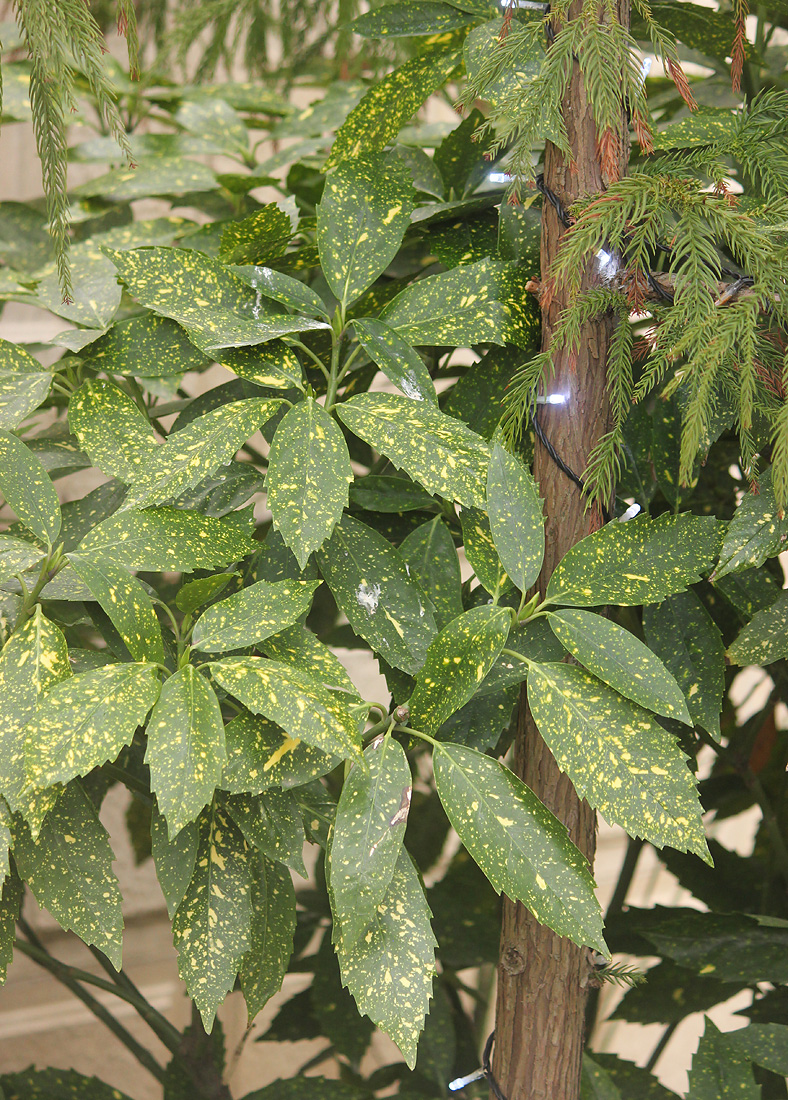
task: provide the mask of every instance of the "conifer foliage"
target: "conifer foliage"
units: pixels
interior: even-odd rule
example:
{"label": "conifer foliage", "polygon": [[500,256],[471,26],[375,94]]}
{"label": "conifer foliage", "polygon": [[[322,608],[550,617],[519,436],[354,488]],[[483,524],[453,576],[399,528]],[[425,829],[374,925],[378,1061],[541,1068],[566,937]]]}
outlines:
{"label": "conifer foliage", "polygon": [[[407,39],[385,76],[322,88],[314,65],[315,104],[299,113],[264,83],[176,84],[159,75],[109,88],[98,27],[82,0],[17,0],[19,36],[3,57],[4,123],[34,119],[48,204],[0,203],[0,298],[48,310],[64,327],[47,345],[0,344],[0,733],[0,974],[19,950],[75,992],[174,1099],[182,1095],[228,1097],[219,1011],[228,992],[240,988],[252,1022],[292,969],[312,983],[280,1008],[266,1039],[327,1038],[315,1067],[332,1062],[342,1081],[302,1075],[252,1092],[247,1100],[368,1100],[381,1093],[434,1098],[475,1066],[481,1045],[490,966],[498,960],[499,894],[600,959],[598,980],[632,984],[614,1018],[665,1025],[664,1044],[684,1019],[750,989],[749,1025],[729,1036],[708,1022],[691,1070],[689,1098],[784,1096],[787,1070],[786,737],[774,715],[785,694],[788,614],[777,557],[788,534],[788,439],[785,282],[788,149],[779,3],[759,8],[755,42],[744,37],[746,10],[637,2],[629,28],[608,0],[501,11],[483,0],[397,0],[361,15],[353,30],[376,41]],[[531,592],[549,547],[550,523],[530,467],[541,407],[567,398],[550,392],[552,357],[601,314],[617,319],[607,369],[614,425],[584,470],[566,470],[608,521],[565,554],[541,598]],[[143,999],[122,969],[123,919],[111,841],[98,815],[108,789],[120,783],[129,793],[128,829],[139,860],[153,859],[195,1021],[184,1035]],[[590,866],[561,823],[507,765],[522,687],[541,736],[580,797],[632,838],[614,901],[603,915]],[[608,188],[561,213],[571,225],[553,271],[539,271],[540,206],[561,196],[529,190],[547,143],[568,149],[560,108],[575,64],[584,77]],[[576,1095],[621,1099],[673,1095],[648,1071],[595,1050],[593,1025]],[[217,2],[194,6],[192,32],[210,29],[208,76],[245,41],[248,56],[271,12]],[[624,910],[627,887],[641,848],[648,844],[705,908]],[[106,978],[54,960],[21,914],[26,892],[95,952]],[[97,1079],[40,1067],[0,1076],[5,1098],[120,1096]],[[753,856],[739,856],[715,840],[703,811],[731,817],[756,805],[762,818]],[[94,985],[130,1003],[169,1052],[165,1066],[95,999]],[[375,655],[388,696],[366,700],[334,652],[339,646]],[[744,718],[730,700],[739,667],[768,665],[766,702]],[[419,120],[421,104],[438,92],[474,110],[442,130]],[[560,284],[569,301],[551,348],[540,352],[540,310]],[[394,1040],[402,1058],[362,1074],[374,1026]],[[67,111],[75,101],[100,120],[95,137],[68,146]],[[628,175],[613,170],[621,118],[630,120],[636,148]],[[59,478],[92,469],[99,487],[64,504]],[[69,193],[66,157],[97,166],[97,178]],[[169,201],[168,214],[137,220],[131,204],[146,197]],[[640,985],[621,952],[660,959]],[[135,7],[122,0],[118,21],[136,55]],[[164,8],[143,4],[141,26],[165,34]],[[702,57],[713,76],[691,81],[681,62]],[[665,70],[646,79],[641,52],[653,46]],[[234,168],[217,172],[205,158],[221,154]],[[260,132],[287,146],[258,149]]]}

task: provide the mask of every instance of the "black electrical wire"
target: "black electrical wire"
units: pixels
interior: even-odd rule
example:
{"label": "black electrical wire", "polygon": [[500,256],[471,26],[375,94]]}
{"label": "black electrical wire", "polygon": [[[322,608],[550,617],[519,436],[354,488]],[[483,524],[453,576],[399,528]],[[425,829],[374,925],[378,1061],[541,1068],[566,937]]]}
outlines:
{"label": "black electrical wire", "polygon": [[498,1084],[493,1074],[491,1066],[491,1054],[495,1039],[495,1031],[492,1031],[487,1040],[484,1050],[482,1060],[482,1068],[486,1079],[493,1094],[497,1100],[508,1100]]}

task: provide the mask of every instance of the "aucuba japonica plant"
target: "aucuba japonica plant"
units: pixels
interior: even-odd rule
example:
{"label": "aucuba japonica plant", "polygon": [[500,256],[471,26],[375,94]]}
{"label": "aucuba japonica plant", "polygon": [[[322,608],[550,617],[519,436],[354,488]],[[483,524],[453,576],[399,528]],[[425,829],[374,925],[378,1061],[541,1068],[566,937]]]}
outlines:
{"label": "aucuba japonica plant", "polygon": [[[298,114],[252,83],[186,87],[145,81],[124,89],[136,123],[127,139],[137,168],[113,167],[71,195],[70,300],[62,299],[63,251],[54,253],[38,207],[2,202],[2,297],[40,307],[73,325],[43,347],[0,342],[0,488],[10,519],[0,542],[0,839],[3,853],[0,946],[3,971],[16,947],[89,997],[90,976],[52,961],[20,914],[24,890],[96,951],[112,987],[133,1004],[173,1056],[169,1067],[134,1049],[166,1094],[227,1095],[210,1033],[224,996],[239,985],[253,1020],[293,967],[314,973],[300,1026],[328,1036],[344,1082],[297,1077],[297,1094],[262,1088],[252,1096],[369,1097],[384,1088],[433,1098],[476,1061],[483,1020],[466,1011],[461,971],[497,961],[498,894],[523,903],[539,922],[603,960],[616,951],[662,958],[649,984],[626,994],[619,1017],[674,1026],[750,987],[755,1021],[731,1038],[708,1025],[692,1070],[690,1097],[718,1096],[720,1065],[746,1096],[777,1096],[786,1070],[785,740],[772,715],[785,690],[786,610],[775,561],[785,541],[783,340],[778,267],[784,244],[774,181],[786,178],[781,120],[747,127],[757,109],[672,119],[688,98],[675,38],[729,69],[718,40],[723,12],[702,27],[666,3],[663,28],[645,11],[617,45],[626,57],[648,33],[660,46],[671,80],[658,84],[662,130],[642,145],[643,177],[610,183],[622,204],[577,206],[555,273],[570,279],[604,245],[622,253],[620,284],[588,292],[577,278],[553,346],[543,351],[536,294],[542,207],[527,194],[518,205],[488,179],[493,159],[525,171],[537,137],[563,150],[567,138],[553,118],[568,85],[556,58],[578,56],[595,88],[602,134],[628,102],[642,138],[648,108],[634,68],[610,91],[595,36],[544,36],[543,19],[486,7],[416,1],[374,9],[356,24],[363,35],[424,37],[414,55],[370,87],[352,81]],[[553,525],[531,470],[531,417],[551,383],[554,354],[601,314],[618,318],[608,377],[616,414],[587,481],[591,505],[639,502],[643,515],[602,524],[565,554],[537,592]],[[121,895],[98,809],[114,783],[130,791],[137,848],[152,855],[213,1078],[184,1052],[183,1036],[135,993],[123,971]],[[561,822],[508,765],[523,684],[530,716],[576,796],[634,838],[606,929],[589,863]],[[621,911],[635,858],[648,842],[711,911]],[[429,96],[447,86],[458,96],[462,65],[498,129],[495,140],[477,109],[442,136],[403,129]],[[583,1096],[663,1096],[664,1086],[623,1060],[590,1054],[582,1063]],[[758,803],[763,822],[750,863],[707,838],[703,807],[723,817]],[[727,198],[698,199],[707,176],[719,182],[725,125],[753,187],[742,216]],[[650,299],[631,290],[673,226],[645,367],[632,351]],[[773,687],[761,712],[740,722],[729,697],[736,666],[768,664]],[[385,675],[391,697],[364,700],[331,646],[371,650]],[[372,1026],[389,1034],[405,1061],[361,1075]],[[55,1079],[34,1071],[0,1077],[6,1099],[45,1095]],[[104,476],[97,489],[61,505],[58,477],[90,468]],[[120,156],[107,135],[74,146],[76,160],[111,163]],[[295,891],[291,872],[305,877],[304,841],[318,848],[317,890]],[[463,847],[426,891],[422,875],[437,865],[451,826]],[[250,132],[299,140],[258,162]],[[740,491],[771,446],[778,477],[760,476],[758,496]],[[131,202],[166,197],[169,215],[134,221]],[[103,1084],[69,1075],[68,1095],[104,1097]],[[696,756],[704,745],[717,755],[699,799]],[[760,63],[741,42],[732,59],[751,81]],[[748,272],[720,290],[727,248]],[[218,173],[193,156],[222,153],[238,170]],[[7,87],[24,86],[26,66],[3,63]],[[752,162],[772,148],[768,191]],[[269,1034],[293,1038],[284,1008]],[[194,387],[218,363],[226,381]],[[509,72],[521,82],[516,103],[501,82]],[[737,217],[747,232],[737,253],[730,244]],[[266,203],[252,196],[261,185],[277,189]],[[543,115],[522,90],[533,82]],[[689,1007],[673,993],[694,986]]]}

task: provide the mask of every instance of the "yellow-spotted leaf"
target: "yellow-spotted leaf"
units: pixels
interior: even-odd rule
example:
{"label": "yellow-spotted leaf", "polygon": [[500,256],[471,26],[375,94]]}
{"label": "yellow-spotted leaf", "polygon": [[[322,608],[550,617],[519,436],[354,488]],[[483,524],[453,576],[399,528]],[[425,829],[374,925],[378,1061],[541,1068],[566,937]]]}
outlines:
{"label": "yellow-spotted leaf", "polygon": [[300,312],[308,316],[330,321],[325,305],[317,293],[305,283],[282,272],[263,266],[253,265],[231,267],[237,275],[265,297],[286,307]]}
{"label": "yellow-spotted leaf", "polygon": [[399,547],[400,555],[405,561],[410,573],[434,609],[436,623],[440,629],[463,611],[460,566],[451,533],[438,515],[432,520],[420,526],[410,533]]}
{"label": "yellow-spotted leaf", "polygon": [[390,3],[365,13],[353,21],[352,28],[355,33],[368,38],[382,38],[409,37],[417,35],[429,35],[456,29],[474,21],[474,16],[451,5],[433,0],[402,0],[396,3]]}
{"label": "yellow-spotted leaf", "polygon": [[13,820],[10,809],[4,799],[0,798],[0,887],[4,883],[11,870],[10,857],[10,851],[13,844],[12,833]]}
{"label": "yellow-spotted leaf", "polygon": [[293,333],[330,327],[326,322],[277,312],[263,304],[262,296],[220,262],[194,250],[154,247],[138,250],[120,251],[106,250],[133,298],[156,313],[169,317],[185,327],[201,349],[255,345]]}
{"label": "yellow-spotted leaf", "polygon": [[167,821],[170,839],[174,838],[211,800],[227,760],[224,729],[220,706],[212,687],[194,666],[186,665],[165,681],[148,723],[148,740],[145,760],[150,769],[152,790],[156,793],[159,809]]}
{"label": "yellow-spotted leaf", "polygon": [[421,356],[397,331],[379,320],[371,318],[353,320],[353,327],[360,343],[368,355],[388,378],[409,398],[427,401],[437,406],[437,397],[433,381]]}
{"label": "yellow-spotted leaf", "polygon": [[375,83],[349,115],[338,131],[327,164],[328,170],[347,159],[353,160],[363,154],[383,149],[434,91],[443,85],[461,61],[463,34],[443,33],[430,38],[421,53]]}
{"label": "yellow-spotted leaf", "polygon": [[260,386],[277,389],[294,389],[303,390],[302,367],[295,352],[282,341],[276,340],[262,345],[245,348],[224,349],[216,352],[216,359],[239,377]]}
{"label": "yellow-spotted leaf", "polygon": [[727,655],[732,662],[740,666],[753,665],[760,666],[767,665],[788,655],[788,593],[782,593],[770,606],[756,613],[734,640],[728,650]]}
{"label": "yellow-spotted leaf", "polygon": [[501,561],[493,539],[488,515],[479,508],[463,508],[460,515],[463,537],[463,545],[466,558],[484,589],[492,596],[498,598],[504,593],[513,591],[513,585]]}
{"label": "yellow-spotted leaf", "polygon": [[5,984],[8,968],[13,958],[17,921],[20,915],[24,894],[24,887],[17,874],[12,874],[7,877],[0,890],[0,985]]}
{"label": "yellow-spotted leaf", "polygon": [[433,616],[414,581],[410,578],[404,561],[389,541],[373,529],[345,514],[335,529],[325,548],[318,553],[318,564],[337,603],[356,632],[362,637],[390,664],[410,674],[420,667],[436,629]]}
{"label": "yellow-spotted leaf", "polygon": [[367,770],[356,765],[346,777],[338,803],[330,848],[330,877],[332,909],[345,949],[349,949],[360,939],[375,920],[379,907],[387,895],[401,851],[411,802],[412,786],[410,767],[401,745],[389,737],[379,743],[373,742],[364,752]]}
{"label": "yellow-spotted leaf", "polygon": [[330,689],[346,693],[351,703],[354,704],[361,701],[359,694],[343,665],[328,646],[323,643],[310,631],[303,627],[296,625],[266,639],[261,647],[266,656],[295,666]]}
{"label": "yellow-spotted leaf", "polygon": [[596,606],[608,603],[629,606],[656,603],[698,581],[713,565],[723,536],[720,523],[713,517],[663,513],[657,519],[641,516],[623,523],[613,522],[581,540],[566,554],[553,573],[547,591],[550,603],[574,606]]}
{"label": "yellow-spotted leaf", "polygon": [[495,663],[506,643],[512,619],[510,610],[485,604],[471,609],[448,623],[430,645],[423,666],[416,678],[416,686],[410,701],[410,723],[413,728],[433,733],[441,727],[447,718],[471,699]]}
{"label": "yellow-spotted leaf", "polygon": [[225,809],[216,800],[198,817],[198,846],[194,872],[173,919],[173,941],[179,956],[179,973],[199,1011],[206,1030],[211,1030],[217,1008],[234,984],[242,960],[250,949],[252,912],[251,891],[255,855]]}
{"label": "yellow-spotted leaf", "polygon": [[257,209],[254,213],[238,221],[225,222],[222,227],[219,258],[227,264],[264,264],[274,262],[283,255],[293,234],[290,217],[276,202],[270,202]]}
{"label": "yellow-spotted leaf", "polygon": [[649,712],[620,695],[578,666],[551,663],[531,666],[528,677],[528,700],[535,722],[562,771],[568,775],[581,798],[600,811],[608,822],[621,825],[631,836],[642,837],[659,848],[669,846],[681,851],[691,851],[710,861],[695,782],[674,736],[666,731]]}
{"label": "yellow-spotted leaf", "polygon": [[29,886],[38,904],[47,909],[64,929],[74,931],[86,944],[96,946],[109,958],[116,970],[121,969],[122,933],[123,924],[120,890],[111,866],[115,857],[106,831],[100,822],[93,804],[81,784],[76,780],[68,785],[46,817],[37,839],[33,839],[26,828],[18,828],[14,854],[20,874]]}
{"label": "yellow-spotted leaf", "polygon": [[299,808],[291,792],[274,788],[259,794],[244,793],[225,797],[224,802],[228,812],[251,846],[257,849],[270,859],[284,864],[304,878],[308,878],[303,859],[303,849],[305,841],[303,821]]}
{"label": "yellow-spotted leaf", "polygon": [[745,493],[727,527],[718,562],[710,579],[715,581],[732,573],[759,566],[770,557],[778,555],[785,547],[785,541],[788,536],[788,517],[780,518],[771,478],[772,471],[768,468],[760,478],[758,484],[758,493]]}
{"label": "yellow-spotted leaf", "polygon": [[309,610],[313,593],[321,581],[282,581],[271,584],[265,581],[260,581],[226,598],[205,611],[196,624],[193,635],[193,645],[203,652],[225,652],[256,644],[292,625]]}
{"label": "yellow-spotted leaf", "polygon": [[0,429],[13,429],[41,404],[48,395],[52,380],[52,373],[41,365],[37,360],[21,347],[4,340],[0,340]]}
{"label": "yellow-spotted leaf", "polygon": [[0,581],[5,581],[17,574],[24,572],[43,559],[45,551],[39,546],[26,540],[7,535],[0,535]]}
{"label": "yellow-spotted leaf", "polygon": [[274,723],[260,715],[243,712],[225,726],[226,747],[228,760],[219,784],[221,789],[232,794],[250,793],[256,794],[275,786],[286,788],[301,785],[330,772],[341,762],[341,756],[334,754],[329,755],[299,739],[292,738]]}
{"label": "yellow-spotted leaf", "polygon": [[119,512],[109,517],[90,530],[80,543],[78,549],[80,556],[113,561],[130,569],[145,571],[169,571],[190,572],[197,569],[214,569],[242,559],[254,551],[256,546],[246,523],[241,515],[218,518],[171,507]]}
{"label": "yellow-spotted leaf", "polygon": [[510,899],[522,901],[540,922],[577,943],[608,953],[603,938],[602,914],[594,892],[594,883],[587,860],[570,840],[565,826],[543,805],[536,795],[500,762],[477,751],[454,744],[441,744],[434,749],[434,766],[439,797],[462,842],[498,893],[505,893]]}
{"label": "yellow-spotted leaf", "polygon": [[172,919],[185,893],[194,872],[199,838],[199,829],[196,822],[189,822],[174,838],[170,839],[166,820],[154,805],[151,816],[151,848],[157,878],[161,887],[170,920]]}
{"label": "yellow-spotted leaf", "polygon": [[465,346],[479,343],[514,344],[526,351],[534,352],[538,348],[540,332],[539,310],[532,303],[524,286],[525,278],[515,264],[489,259],[481,260],[415,281],[401,291],[381,312],[380,319],[396,331],[411,345],[440,345]]}
{"label": "yellow-spotted leaf", "polygon": [[311,396],[289,409],[278,427],[271,446],[267,479],[268,505],[272,512],[274,525],[294,554],[302,570],[305,566],[310,554],[321,547],[333,530],[348,502],[348,489],[353,477],[347,445],[337,422]]}
{"label": "yellow-spotted leaf", "polygon": [[366,393],[353,398],[339,406],[337,411],[341,420],[355,433],[418,481],[431,493],[467,506],[483,508],[485,504],[487,469],[490,455],[489,446],[483,439],[460,422],[444,414],[427,402],[417,402],[398,395],[379,393]]}
{"label": "yellow-spotted leaf", "polygon": [[0,492],[8,505],[16,514],[22,524],[48,545],[52,545],[57,537],[61,524],[61,511],[56,491],[52,482],[40,461],[28,447],[16,436],[0,429]]}
{"label": "yellow-spotted leaf", "polygon": [[222,687],[254,713],[261,714],[278,724],[291,738],[303,740],[324,752],[345,758],[360,757],[360,723],[341,699],[333,694],[319,682],[297,668],[281,662],[255,657],[226,658],[212,666],[213,676]]}
{"label": "yellow-spotted leaf", "polygon": [[137,472],[124,504],[124,509],[148,507],[176,498],[228,463],[239,449],[261,425],[271,418],[281,405],[280,398],[251,398],[221,405],[193,420],[179,431],[172,433],[163,445],[148,455]]}
{"label": "yellow-spotted leaf", "polygon": [[144,467],[146,460],[156,454],[159,446],[156,435],[148,419],[131,398],[110,381],[96,379],[84,383],[73,396],[69,405],[69,426],[95,466],[103,472],[130,484]]}
{"label": "yellow-spotted leaf", "polygon": [[43,787],[58,782],[65,782],[115,758],[123,747],[131,742],[136,729],[143,724],[159,693],[160,686],[154,666],[138,663],[111,664],[74,676],[56,685],[44,695],[27,729],[25,747],[28,776],[33,784]]}
{"label": "yellow-spotted leaf", "polygon": [[331,290],[344,308],[357,299],[389,265],[398,251],[412,212],[414,195],[411,179],[404,165],[397,161],[385,161],[383,157],[366,151],[362,155],[344,161],[328,176],[322,198],[317,207],[317,244],[324,274]]}
{"label": "yellow-spotted leaf", "polygon": [[258,853],[254,862],[252,882],[252,919],[250,929],[250,949],[243,959],[239,976],[250,1022],[280,988],[293,950],[293,937],[296,925],[296,897],[290,872],[279,863],[268,860]]}
{"label": "yellow-spotted leaf", "polygon": [[487,478],[487,509],[492,537],[500,559],[508,575],[521,592],[525,592],[537,579],[544,554],[544,520],[541,503],[533,477],[522,461],[494,442]]}
{"label": "yellow-spotted leaf", "polygon": [[369,925],[358,939],[346,945],[340,925],[334,924],[334,939],[343,985],[349,989],[361,1013],[366,1015],[395,1042],[410,1068],[415,1065],[418,1042],[430,1001],[435,970],[435,948],[437,944],[430,925],[430,913],[418,874],[407,852],[402,848],[386,893]]}
{"label": "yellow-spotted leaf", "polygon": [[[92,368],[111,374],[164,378],[180,375],[187,371],[203,370],[211,360],[190,342],[182,328],[170,319],[147,311],[116,323],[105,333],[80,352],[80,358]],[[71,416],[75,404],[72,397],[69,411]],[[105,384],[93,382],[88,387]]]}
{"label": "yellow-spotted leaf", "polygon": [[44,791],[30,783],[27,777],[25,757],[25,728],[34,716],[40,695],[71,675],[66,640],[59,628],[45,618],[40,605],[36,605],[34,612],[24,625],[14,633],[0,654],[0,791],[13,811],[19,812],[30,821],[35,834],[57,795],[57,790]]}
{"label": "yellow-spotted leaf", "polygon": [[692,720],[716,738],[720,738],[720,714],[725,686],[724,646],[719,629],[709,613],[693,590],[672,596],[657,606],[644,608],[643,623],[646,642],[652,651],[659,657],[676,680],[684,693]]}
{"label": "yellow-spotted leaf", "polygon": [[547,615],[555,635],[572,655],[593,674],[620,693],[645,708],[667,717],[692,725],[684,695],[674,677],[667,669],[662,660],[629,631],[599,615],[577,609],[567,609]]}
{"label": "yellow-spotted leaf", "polygon": [[112,622],[135,661],[164,662],[164,651],[161,630],[151,599],[143,586],[122,566],[108,560],[93,561],[72,553],[69,558],[72,567]]}

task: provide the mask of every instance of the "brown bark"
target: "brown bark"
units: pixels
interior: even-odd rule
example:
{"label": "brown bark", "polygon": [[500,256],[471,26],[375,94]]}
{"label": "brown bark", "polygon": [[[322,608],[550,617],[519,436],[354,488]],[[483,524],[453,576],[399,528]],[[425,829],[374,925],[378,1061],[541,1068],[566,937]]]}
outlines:
{"label": "brown bark", "polygon": [[[505,899],[498,978],[494,1072],[506,1100],[578,1100],[584,1039],[584,1012],[592,969],[590,953],[539,924],[522,904]],[[547,389],[568,396],[565,405],[540,407],[540,421],[546,436],[570,468],[581,474],[596,442],[609,428],[609,404],[606,386],[607,351],[613,329],[613,319],[605,317],[586,326],[577,351],[556,356],[556,374]],[[595,814],[559,769],[532,720],[522,695],[513,768],[568,827],[571,837],[592,864],[595,847]],[[602,191],[606,183],[599,162],[597,133],[577,63],[563,107],[573,157],[568,165],[558,150],[548,142],[545,160],[545,184],[568,206],[579,197]],[[537,441],[534,471],[545,508],[546,555],[537,586],[543,595],[553,570],[569,548],[599,525],[598,512],[587,509],[580,493]],[[543,203],[541,263],[542,273],[548,273],[565,230],[551,204]],[[543,348],[547,348],[561,312],[568,304],[559,285],[543,314]],[[623,175],[628,157],[627,127],[622,117],[619,170]],[[620,0],[620,16],[628,19],[628,0]],[[570,19],[580,7],[576,2],[570,10]]]}

